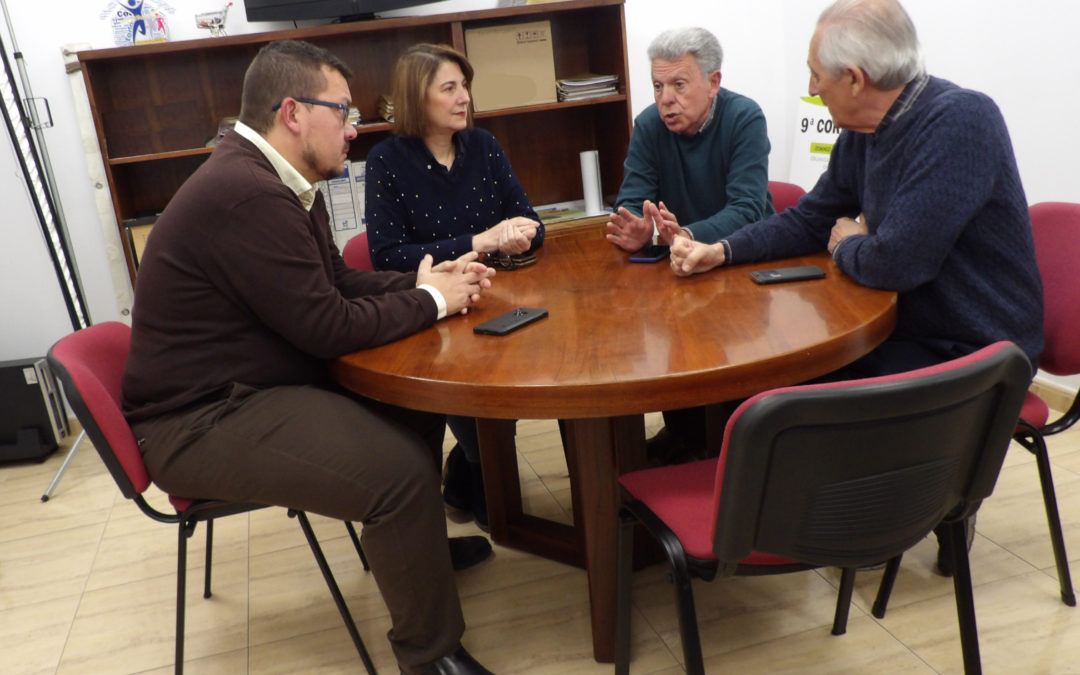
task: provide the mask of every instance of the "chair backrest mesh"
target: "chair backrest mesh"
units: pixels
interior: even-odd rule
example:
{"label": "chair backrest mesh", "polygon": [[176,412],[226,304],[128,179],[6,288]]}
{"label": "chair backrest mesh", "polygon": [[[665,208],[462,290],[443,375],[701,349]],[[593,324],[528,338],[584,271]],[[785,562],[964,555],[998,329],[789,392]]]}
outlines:
{"label": "chair backrest mesh", "polygon": [[714,549],[724,573],[732,573],[736,563],[753,551],[783,556],[814,565],[856,566],[890,559],[915,544],[946,516],[972,512],[993,488],[1031,377],[1030,364],[1021,350],[1011,343],[998,343],[966,357],[929,368],[881,378],[784,388],[753,397],[738,409],[729,422],[719,466]]}
{"label": "chair backrest mesh", "polygon": [[80,330],[61,339],[49,350],[48,359],[53,370],[61,380],[67,401],[126,498],[132,498],[149,488],[150,479],[132,431],[122,412],[121,380],[130,344],[130,328],[121,322],[106,322]]}
{"label": "chair backrest mesh", "polygon": [[1080,340],[1076,337],[1080,332],[1080,222],[1080,204],[1060,202],[1045,202],[1031,205],[1030,210],[1038,264],[1043,283],[1045,348],[1040,359],[1040,368],[1057,375],[1069,375],[1080,373]]}

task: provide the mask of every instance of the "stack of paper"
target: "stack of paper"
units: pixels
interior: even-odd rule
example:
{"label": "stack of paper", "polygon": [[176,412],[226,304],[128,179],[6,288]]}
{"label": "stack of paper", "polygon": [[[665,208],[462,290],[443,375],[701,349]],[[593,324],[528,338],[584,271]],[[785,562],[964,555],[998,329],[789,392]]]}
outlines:
{"label": "stack of paper", "polygon": [[389,96],[384,94],[380,96],[378,104],[378,110],[381,117],[388,122],[394,122],[394,111],[393,102]]}
{"label": "stack of paper", "polygon": [[589,73],[570,78],[561,79],[557,81],[558,101],[573,101],[603,96],[613,95],[617,93],[618,75],[598,75]]}

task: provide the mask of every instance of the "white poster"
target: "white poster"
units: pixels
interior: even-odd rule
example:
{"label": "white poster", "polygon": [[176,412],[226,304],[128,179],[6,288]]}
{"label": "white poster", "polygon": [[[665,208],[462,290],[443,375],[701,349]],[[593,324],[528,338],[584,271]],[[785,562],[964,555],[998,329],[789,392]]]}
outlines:
{"label": "white poster", "polygon": [[789,182],[799,185],[808,191],[815,185],[818,179],[827,167],[831,150],[840,131],[834,124],[828,110],[819,97],[800,97],[797,108],[796,123],[789,175]]}

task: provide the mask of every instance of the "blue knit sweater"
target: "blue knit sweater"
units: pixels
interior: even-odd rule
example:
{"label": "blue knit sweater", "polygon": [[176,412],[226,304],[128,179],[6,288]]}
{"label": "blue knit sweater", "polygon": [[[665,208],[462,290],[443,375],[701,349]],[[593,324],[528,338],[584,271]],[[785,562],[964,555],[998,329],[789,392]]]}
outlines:
{"label": "blue knit sweater", "polygon": [[759,106],[750,99],[722,88],[716,98],[713,116],[706,127],[692,137],[668,131],[653,103],[637,116],[624,167],[624,177],[616,201],[616,207],[624,206],[640,216],[644,200],[662,201],[698,241],[714,242],[743,226],[761,219],[774,212],[768,189],[768,159],[770,148],[764,116]]}
{"label": "blue knit sweater", "polygon": [[824,249],[836,219],[865,214],[870,233],[844,238],[833,256],[841,270],[863,285],[898,291],[898,323],[893,337],[914,340],[954,342],[974,350],[998,340],[1013,340],[1035,364],[1042,350],[1042,293],[1027,205],[1010,140],[1002,115],[990,98],[937,78],[921,78],[910,83],[873,134],[842,131],[833,149],[827,171],[795,208],[738,231],[727,239],[733,264],[803,255]]}

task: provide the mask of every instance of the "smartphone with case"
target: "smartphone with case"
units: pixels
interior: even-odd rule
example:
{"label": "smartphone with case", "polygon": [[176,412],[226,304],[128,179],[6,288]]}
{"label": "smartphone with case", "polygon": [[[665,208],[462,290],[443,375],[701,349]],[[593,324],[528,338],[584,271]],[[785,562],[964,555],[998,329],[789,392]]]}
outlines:
{"label": "smartphone with case", "polygon": [[750,273],[751,280],[759,284],[767,284],[814,279],[820,279],[825,277],[825,271],[817,266],[800,266],[765,270],[757,270]]}
{"label": "smartphone with case", "polygon": [[474,326],[474,332],[478,334],[495,335],[505,335],[524,326],[548,316],[547,310],[538,308],[519,307]]}
{"label": "smartphone with case", "polygon": [[669,257],[670,253],[670,248],[668,245],[652,244],[646,246],[634,253],[629,258],[630,262],[643,263],[657,262]]}

